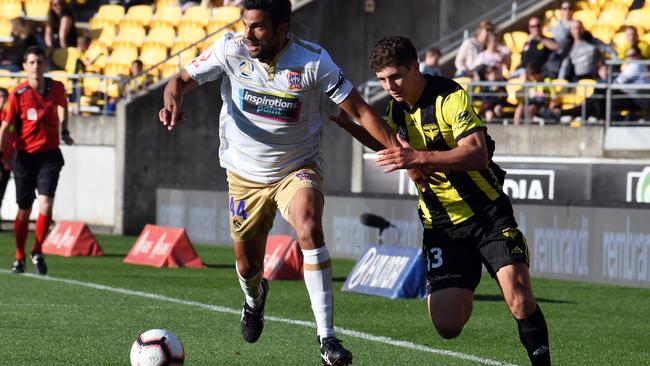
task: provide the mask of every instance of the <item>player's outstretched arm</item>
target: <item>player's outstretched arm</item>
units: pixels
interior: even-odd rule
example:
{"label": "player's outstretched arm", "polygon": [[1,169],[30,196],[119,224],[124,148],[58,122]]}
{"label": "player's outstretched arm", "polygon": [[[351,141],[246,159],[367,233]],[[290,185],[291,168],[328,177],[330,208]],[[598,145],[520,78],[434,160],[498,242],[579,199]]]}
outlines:
{"label": "player's outstretched arm", "polygon": [[340,113],[336,116],[330,116],[329,119],[344,129],[357,140],[364,145],[369,148],[375,151],[383,150],[386,147],[380,143],[362,126],[354,122],[346,112],[342,109],[340,109]]}
{"label": "player's outstretched arm", "polygon": [[[365,102],[356,89],[352,89],[348,97],[338,106],[354,119],[360,122],[362,127],[366,131],[378,142],[385,147],[392,146],[400,146],[396,139],[395,135],[386,122]],[[359,141],[365,144],[361,139]],[[372,148],[372,146],[366,145]]]}
{"label": "player's outstretched arm", "polygon": [[459,172],[486,169],[489,161],[484,130],[479,130],[461,139],[458,143],[458,147],[447,151],[419,151],[414,149],[402,138],[398,137],[401,146],[387,149],[378,152],[377,165],[388,167],[383,171],[388,172],[400,169],[405,169],[421,167],[425,167],[437,171]]}
{"label": "player's outstretched arm", "polygon": [[168,130],[172,130],[178,121],[184,119],[184,115],[181,109],[184,94],[198,85],[185,70],[183,70],[171,79],[167,84],[164,91],[163,98],[164,106],[159,112],[159,120]]}

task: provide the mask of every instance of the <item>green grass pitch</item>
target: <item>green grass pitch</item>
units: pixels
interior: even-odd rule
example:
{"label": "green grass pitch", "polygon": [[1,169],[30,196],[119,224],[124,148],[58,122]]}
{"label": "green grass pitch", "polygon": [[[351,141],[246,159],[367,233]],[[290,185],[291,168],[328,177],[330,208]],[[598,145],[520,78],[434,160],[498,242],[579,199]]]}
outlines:
{"label": "green grass pitch", "polygon": [[[14,251],[12,233],[1,233],[0,239],[0,304],[0,365],[128,365],[130,347],[138,333],[151,328],[166,328],[179,336],[186,349],[186,365],[320,365],[315,336],[315,325],[305,326],[304,322],[314,322],[303,282],[272,281],[266,311],[267,319],[263,335],[256,344],[248,344],[242,339],[239,328],[239,313],[243,300],[234,269],[234,257],[230,247],[194,245],[208,269],[162,269],[122,264],[122,260],[135,240],[131,237],[98,236],[107,256],[92,258],[67,258],[48,256],[49,279],[8,274]],[[338,335],[353,353],[355,365],[433,365],[528,364],[528,359],[519,341],[515,323],[502,300],[498,286],[486,275],[477,291],[473,316],[459,338],[447,342],[436,335],[427,316],[425,303],[422,299],[392,300],[372,296],[341,292],[340,288],[355,262],[348,260],[333,260],[336,325],[348,331]],[[533,286],[549,325],[554,365],[650,365],[650,290],[533,278]],[[381,342],[387,338],[408,343],[411,348]],[[430,350],[448,350],[456,353],[449,355],[434,353]]]}

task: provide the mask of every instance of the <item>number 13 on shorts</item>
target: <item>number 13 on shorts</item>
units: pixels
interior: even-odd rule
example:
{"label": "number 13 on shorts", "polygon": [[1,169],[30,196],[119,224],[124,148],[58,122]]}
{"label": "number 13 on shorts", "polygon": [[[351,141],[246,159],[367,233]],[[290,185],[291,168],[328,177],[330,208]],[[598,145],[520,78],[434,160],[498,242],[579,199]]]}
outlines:
{"label": "number 13 on shorts", "polygon": [[428,250],[427,260],[430,269],[435,269],[440,267],[443,263],[442,253],[442,249],[438,247],[433,247]]}
{"label": "number 13 on shorts", "polygon": [[230,196],[229,203],[229,209],[231,217],[234,217],[239,216],[244,220],[248,219],[247,218],[246,208],[245,201],[243,200],[238,201],[236,209],[235,208],[236,201],[235,200],[233,196]]}

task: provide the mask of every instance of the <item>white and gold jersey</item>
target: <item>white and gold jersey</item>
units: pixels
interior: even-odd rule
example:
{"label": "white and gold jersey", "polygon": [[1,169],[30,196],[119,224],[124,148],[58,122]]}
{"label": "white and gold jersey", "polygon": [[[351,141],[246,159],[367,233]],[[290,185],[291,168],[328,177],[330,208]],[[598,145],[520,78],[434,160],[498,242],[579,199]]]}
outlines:
{"label": "white and gold jersey", "polygon": [[319,151],[321,126],[319,104],[320,94],[324,93],[335,103],[339,104],[345,100],[352,89],[351,83],[345,79],[341,70],[332,60],[327,51],[315,44],[290,36],[286,46],[269,66],[251,57],[241,35],[228,33],[205,52],[187,65],[185,69],[194,80],[201,84],[224,76],[221,85],[223,104],[220,115],[220,146],[219,153],[221,166],[249,180],[261,183],[270,183],[280,180],[293,171],[305,166],[320,166],[321,158]]}

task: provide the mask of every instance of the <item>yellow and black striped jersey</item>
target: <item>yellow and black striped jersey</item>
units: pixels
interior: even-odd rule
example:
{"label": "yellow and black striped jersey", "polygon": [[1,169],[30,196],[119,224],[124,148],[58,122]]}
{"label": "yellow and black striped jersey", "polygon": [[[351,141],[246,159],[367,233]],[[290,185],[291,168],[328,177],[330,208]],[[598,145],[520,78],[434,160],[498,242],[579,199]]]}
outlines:
{"label": "yellow and black striped jersey", "polygon": [[494,148],[494,143],[487,133],[487,128],[472,108],[468,96],[461,86],[452,80],[442,77],[425,75],[427,83],[421,97],[412,109],[407,104],[393,99],[388,104],[388,124],[399,134],[406,139],[415,150],[447,151],[458,147],[458,141],[473,133],[485,133],[490,157],[490,165],[486,170],[446,173],[447,181],[429,184],[430,190],[419,192],[419,214],[425,228],[452,228],[490,207],[495,200],[504,195],[502,188],[503,171],[491,161]]}

